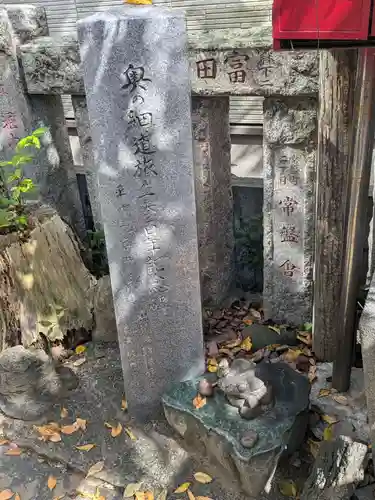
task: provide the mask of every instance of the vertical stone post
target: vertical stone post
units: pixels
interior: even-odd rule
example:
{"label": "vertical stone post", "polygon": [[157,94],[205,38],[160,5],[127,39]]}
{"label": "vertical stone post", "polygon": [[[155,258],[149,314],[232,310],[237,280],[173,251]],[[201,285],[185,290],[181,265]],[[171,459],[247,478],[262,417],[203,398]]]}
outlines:
{"label": "vertical stone post", "polygon": [[311,321],[312,315],[314,222],[314,182],[316,151],[317,100],[311,96],[290,98],[266,98],[264,104],[264,294],[264,307],[266,317],[296,325]]}
{"label": "vertical stone post", "polygon": [[49,132],[42,138],[43,148],[37,156],[32,167],[26,169],[27,174],[34,178],[38,184],[41,200],[53,206],[58,212],[76,231],[82,239],[86,235],[82,206],[80,200],[74,167],[64,115],[60,96],[34,96],[30,97],[26,94],[17,55],[18,44],[23,43],[48,34],[47,22],[44,9],[29,5],[24,6],[10,6],[5,9],[0,8],[0,46],[5,48],[0,54],[0,153],[2,157],[9,158],[14,152],[15,145],[19,139],[30,133],[33,128],[44,126],[49,128]]}
{"label": "vertical stone post", "polygon": [[218,305],[224,299],[234,277],[233,264],[234,237],[233,224],[233,204],[231,184],[230,136],[229,119],[229,97],[193,97],[192,103],[193,107],[192,112],[193,128],[198,231],[200,272],[203,304]]}
{"label": "vertical stone post", "polygon": [[77,23],[93,144],[98,165],[99,191],[108,256],[126,393],[130,413],[142,419],[157,415],[161,408],[161,396],[172,384],[199,374],[204,370],[201,309],[191,124],[191,92],[186,47],[185,19],[182,13],[151,6],[125,6],[120,9],[97,14]]}
{"label": "vertical stone post", "polygon": [[76,126],[81,148],[83,162],[92,212],[94,221],[94,225],[97,230],[102,228],[102,222],[98,188],[97,171],[96,165],[94,159],[90,126],[86,98],[87,97],[75,95],[71,97],[74,110]]}

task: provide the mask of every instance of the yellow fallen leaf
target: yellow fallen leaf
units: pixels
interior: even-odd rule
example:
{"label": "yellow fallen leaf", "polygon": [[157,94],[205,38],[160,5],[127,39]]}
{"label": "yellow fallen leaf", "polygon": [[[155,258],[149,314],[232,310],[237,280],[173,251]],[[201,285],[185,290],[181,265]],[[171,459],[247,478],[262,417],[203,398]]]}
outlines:
{"label": "yellow fallen leaf", "polygon": [[275,350],[279,347],[281,347],[281,344],[270,344],[265,347],[265,349],[269,351],[273,351]]}
{"label": "yellow fallen leaf", "polygon": [[331,441],[333,437],[333,429],[331,425],[329,425],[324,429],[323,436],[323,440],[326,441]]}
{"label": "yellow fallen leaf", "polygon": [[253,324],[253,321],[250,319],[245,319],[244,318],[243,323],[249,326]]}
{"label": "yellow fallen leaf", "polygon": [[23,450],[21,448],[15,447],[17,448],[11,448],[7,450],[4,454],[4,455],[11,456],[20,456],[22,454]]}
{"label": "yellow fallen leaf", "polygon": [[223,354],[231,357],[233,356],[231,350],[226,348],[220,348],[219,351],[220,354]]}
{"label": "yellow fallen leaf", "polygon": [[129,483],[126,487],[124,493],[124,498],[129,498],[134,497],[134,495],[138,492],[139,492],[141,485],[141,483]]}
{"label": "yellow fallen leaf", "polygon": [[4,440],[0,440],[0,446],[4,445],[9,444],[9,440],[5,439]]}
{"label": "yellow fallen leaf", "polygon": [[57,481],[57,479],[52,475],[51,474],[48,478],[47,485],[50,490],[52,490],[56,487]]}
{"label": "yellow fallen leaf", "polygon": [[65,493],[64,495],[53,497],[53,500],[63,500],[61,499],[65,498]]}
{"label": "yellow fallen leaf", "polygon": [[331,389],[327,388],[323,388],[322,390],[321,388],[318,394],[319,399],[321,397],[326,397],[330,395],[331,393]]}
{"label": "yellow fallen leaf", "polygon": [[127,427],[124,428],[126,429],[124,429],[127,434],[132,441],[136,441],[137,439],[137,438],[131,430]]}
{"label": "yellow fallen leaf", "polygon": [[288,349],[284,356],[285,361],[292,362],[296,361],[297,358],[302,354],[303,354],[301,350],[299,349]]}
{"label": "yellow fallen leaf", "polygon": [[84,431],[86,430],[87,420],[79,418],[76,418],[76,422],[74,423],[78,426],[77,427]]}
{"label": "yellow fallen leaf", "polygon": [[113,426],[109,423],[107,422],[104,423],[105,427],[106,427],[110,429],[112,429]]}
{"label": "yellow fallen leaf", "polygon": [[212,482],[212,477],[205,473],[201,472],[198,472],[194,474],[194,477],[196,481],[202,484],[207,484]]}
{"label": "yellow fallen leaf", "polygon": [[60,434],[58,433],[56,433],[54,434],[50,436],[49,436],[48,440],[51,442],[60,442],[62,439]]}
{"label": "yellow fallen leaf", "polygon": [[61,418],[66,418],[68,415],[68,411],[64,406],[61,410],[60,415]]}
{"label": "yellow fallen leaf", "polygon": [[102,470],[104,466],[104,461],[99,461],[90,467],[87,473],[86,477],[88,477],[93,476],[101,471],[103,471]]}
{"label": "yellow fallen leaf", "polygon": [[198,496],[197,495],[196,500],[213,500],[212,498],[205,496]]}
{"label": "yellow fallen leaf", "polygon": [[116,437],[120,435],[122,431],[122,427],[121,423],[117,423],[119,424],[115,427],[112,427],[111,431],[111,435],[112,437]]}
{"label": "yellow fallen leaf", "polygon": [[209,358],[207,362],[207,370],[212,373],[216,373],[218,369],[218,364],[216,359],[214,358]]}
{"label": "yellow fallen leaf", "polygon": [[96,447],[96,444],[84,444],[86,445],[75,446],[75,448],[81,451],[89,451]]}
{"label": "yellow fallen leaf", "polygon": [[345,406],[349,404],[348,399],[344,396],[340,394],[332,394],[332,399],[333,399],[338,403]]}
{"label": "yellow fallen leaf", "polygon": [[279,484],[279,490],[282,495],[285,496],[296,498],[297,496],[297,488],[295,483],[291,480],[284,480],[286,481],[281,481]]}
{"label": "yellow fallen leaf", "polygon": [[279,328],[275,326],[268,326],[269,329],[274,331],[278,334],[280,334],[280,328]]}
{"label": "yellow fallen leaf", "polygon": [[14,498],[14,500],[21,500],[21,498],[19,494],[17,493]]}
{"label": "yellow fallen leaf", "polygon": [[189,488],[191,484],[190,482],[184,482],[186,483],[182,483],[174,492],[175,493],[182,493],[186,492]]}
{"label": "yellow fallen leaf", "polygon": [[312,334],[309,332],[301,332],[297,335],[297,339],[301,342],[305,344],[310,347],[312,346]]}
{"label": "yellow fallen leaf", "polygon": [[11,490],[7,489],[0,492],[0,500],[8,500],[12,498],[14,494]]}
{"label": "yellow fallen leaf", "polygon": [[65,434],[66,435],[70,435],[78,431],[79,429],[75,421],[75,423],[61,427],[61,433]]}
{"label": "yellow fallen leaf", "polygon": [[193,400],[193,405],[196,409],[200,409],[205,405],[207,401],[205,397],[203,397],[199,394],[197,394],[197,395]]}
{"label": "yellow fallen leaf", "polygon": [[316,458],[318,454],[320,446],[318,442],[311,439],[308,439],[307,442],[309,449],[310,452],[313,457]]}
{"label": "yellow fallen leaf", "polygon": [[135,492],[135,499],[138,500],[154,500],[154,496],[152,492],[150,491],[143,492],[139,491],[137,492]]}
{"label": "yellow fallen leaf", "polygon": [[80,345],[76,347],[75,352],[77,355],[81,354],[87,350],[86,346],[82,345]]}
{"label": "yellow fallen leaf", "polygon": [[250,352],[252,348],[252,343],[250,337],[246,337],[240,345],[240,349],[245,351]]}
{"label": "yellow fallen leaf", "polygon": [[59,424],[52,422],[51,423],[41,426],[34,426],[34,429],[40,434],[44,437],[48,437],[60,432],[60,428]]}
{"label": "yellow fallen leaf", "polygon": [[130,4],[141,5],[150,5],[152,4],[152,0],[126,0],[126,3]]}
{"label": "yellow fallen leaf", "polygon": [[124,412],[125,411],[128,409],[128,405],[126,400],[127,399],[123,398],[121,404],[121,408]]}
{"label": "yellow fallen leaf", "polygon": [[325,422],[330,425],[332,425],[338,422],[339,421],[337,417],[329,415],[323,414],[325,415],[321,415],[321,419]]}
{"label": "yellow fallen leaf", "polygon": [[189,500],[196,500],[196,498],[190,489],[189,490],[188,488],[187,493]]}
{"label": "yellow fallen leaf", "polygon": [[156,500],[167,500],[168,492],[168,490],[164,489],[166,490],[164,490],[158,495]]}

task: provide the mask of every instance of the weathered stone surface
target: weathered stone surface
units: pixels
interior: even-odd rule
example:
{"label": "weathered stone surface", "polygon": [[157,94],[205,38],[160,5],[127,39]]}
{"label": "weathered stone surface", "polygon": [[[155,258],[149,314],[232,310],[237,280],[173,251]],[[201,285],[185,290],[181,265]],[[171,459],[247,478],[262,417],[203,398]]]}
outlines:
{"label": "weathered stone surface", "polygon": [[99,231],[102,227],[101,207],[100,209],[97,168],[94,158],[90,126],[87,108],[87,104],[85,96],[80,96],[72,95],[72,102],[74,111],[76,126],[80,144],[82,157],[85,170],[86,181],[89,194],[91,210],[93,216],[95,229]]}
{"label": "weathered stone surface", "polygon": [[313,469],[305,485],[301,496],[301,500],[349,500],[355,488],[355,483],[363,479],[364,475],[364,463],[367,452],[367,445],[362,443],[357,442],[346,436],[342,436],[332,441],[324,441],[320,444],[319,453],[315,461]]}
{"label": "weathered stone surface", "polygon": [[200,269],[202,297],[204,304],[220,304],[225,297],[231,285],[234,270],[233,265],[234,238],[233,231],[233,205],[231,183],[230,139],[229,120],[229,97],[198,98],[193,96],[193,106],[192,113],[194,148],[194,160],[196,195]]}
{"label": "weathered stone surface", "polygon": [[[207,403],[197,411],[192,402],[197,393],[199,379],[182,383],[163,396],[163,404],[166,417],[171,426],[182,436],[187,446],[209,458],[212,463],[219,467],[223,476],[236,478],[241,488],[251,497],[258,498],[273,475],[281,453],[291,445],[298,445],[293,430],[297,415],[303,414],[309,403],[309,382],[284,363],[268,364],[263,363],[257,366],[256,375],[271,386],[275,396],[275,405],[259,417],[249,421],[240,417],[237,409],[229,405],[220,391],[216,391],[214,397],[207,399]],[[245,448],[241,442],[243,437],[248,436],[249,432],[255,433],[258,437],[252,448]],[[293,434],[293,442],[288,441]],[[297,419],[300,428],[302,423]]]}
{"label": "weathered stone surface", "polygon": [[50,37],[42,37],[35,41],[21,46],[21,55],[23,68],[27,85],[28,92],[36,94],[60,94],[64,93],[73,94],[84,94],[83,78],[81,69],[79,52],[77,40],[72,37],[66,36],[57,40]]}
{"label": "weathered stone surface", "polygon": [[354,492],[353,496],[353,500],[374,500],[375,496],[375,485],[372,485],[357,489]]}
{"label": "weathered stone surface", "polygon": [[[84,59],[86,93],[93,143],[99,168],[100,197],[120,346],[122,353],[126,395],[131,413],[145,419],[161,410],[161,396],[174,380],[183,380],[203,372],[204,365],[199,271],[191,128],[190,85],[186,52],[185,20],[182,13],[151,7],[124,6],[120,9],[96,14],[78,23],[81,49]],[[111,31],[113,37],[103,36]],[[102,64],[98,66],[98,58],[102,58]]]}
{"label": "weathered stone surface", "polygon": [[98,282],[95,288],[93,306],[94,323],[93,338],[94,341],[101,341],[110,342],[118,340],[117,333],[116,319],[115,315],[112,292],[111,284],[109,276],[104,276],[98,280]]}
{"label": "weathered stone surface", "polygon": [[86,238],[86,228],[82,205],[80,198],[75,170],[64,113],[61,97],[52,95],[46,96],[38,96],[30,96],[33,128],[44,127],[48,128],[48,132],[41,139],[42,147],[38,156],[38,168],[36,174],[40,195],[43,201],[57,210],[58,214],[73,228],[82,241]]}
{"label": "weathered stone surface", "polygon": [[[237,49],[221,50],[206,50],[207,40],[201,39],[201,46],[197,47],[198,40],[194,41],[189,56],[192,92],[201,95],[257,95],[261,96],[278,95],[288,96],[305,95],[315,95],[318,90],[318,59],[315,51],[277,52],[263,48],[248,48],[252,46],[252,39],[245,40],[242,36],[242,43],[237,44],[233,38],[233,46]],[[53,93],[84,94],[78,45],[74,37],[66,37],[55,39],[46,37],[22,46],[21,51],[28,91],[36,94]]]}
{"label": "weathered stone surface", "polygon": [[33,420],[45,414],[59,398],[64,397],[69,390],[77,388],[78,382],[72,371],[61,367],[57,371],[51,358],[42,350],[27,350],[21,345],[4,350],[0,355],[0,408],[2,412],[11,417],[23,420]]}
{"label": "weathered stone surface", "polygon": [[14,31],[14,33],[17,37],[17,44],[23,44],[33,39],[48,35],[48,29],[46,13],[43,7],[29,4],[24,5],[6,5],[6,9]]}
{"label": "weathered stone surface", "polygon": [[314,182],[316,151],[317,101],[313,98],[285,99],[269,98],[265,100],[264,131],[264,307],[266,317],[297,325],[312,320],[312,287],[314,232]]}

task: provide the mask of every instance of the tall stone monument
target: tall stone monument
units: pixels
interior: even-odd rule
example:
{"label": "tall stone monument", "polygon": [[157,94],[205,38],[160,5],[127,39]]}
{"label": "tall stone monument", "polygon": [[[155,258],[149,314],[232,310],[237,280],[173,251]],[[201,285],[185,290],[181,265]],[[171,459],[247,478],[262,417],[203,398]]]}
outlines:
{"label": "tall stone monument", "polygon": [[155,7],[126,5],[120,8],[91,16],[78,23],[78,31],[94,151],[98,169],[99,193],[107,247],[126,394],[130,413],[143,419],[157,415],[161,405],[161,394],[174,383],[202,373],[204,366],[196,216],[194,188],[189,71],[186,49],[185,19],[182,13]]}

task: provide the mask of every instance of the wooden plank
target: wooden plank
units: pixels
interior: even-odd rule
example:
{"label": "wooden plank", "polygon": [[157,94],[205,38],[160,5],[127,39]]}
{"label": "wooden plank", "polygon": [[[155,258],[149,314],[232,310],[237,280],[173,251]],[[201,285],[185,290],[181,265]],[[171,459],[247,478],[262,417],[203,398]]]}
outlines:
{"label": "wooden plank", "polygon": [[314,297],[313,340],[314,351],[319,360],[332,361],[336,353],[336,342],[339,334],[338,309],[341,294],[345,235],[347,219],[347,202],[348,174],[351,163],[349,146],[352,141],[351,125],[353,116],[353,100],[357,54],[357,50],[337,50],[333,51],[322,51],[320,55],[320,104],[318,130],[317,191],[315,245],[315,274]]}

